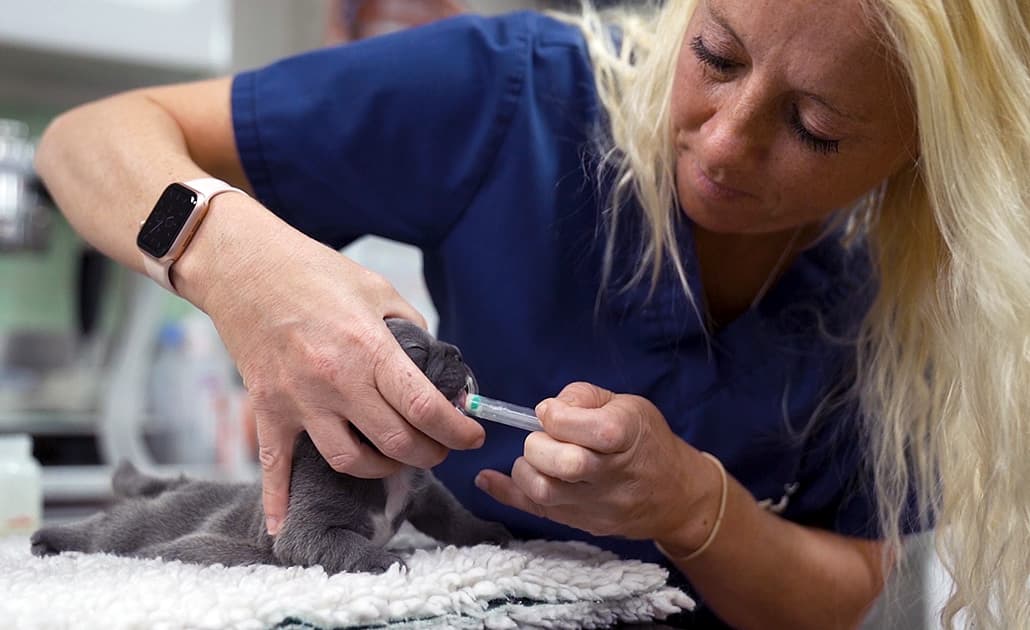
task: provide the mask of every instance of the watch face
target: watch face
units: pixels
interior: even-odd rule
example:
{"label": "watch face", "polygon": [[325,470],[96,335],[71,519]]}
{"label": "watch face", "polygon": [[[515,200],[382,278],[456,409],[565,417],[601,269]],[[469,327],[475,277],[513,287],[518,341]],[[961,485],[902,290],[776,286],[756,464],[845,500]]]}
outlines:
{"label": "watch face", "polygon": [[166,188],[140,230],[137,239],[137,244],[139,248],[154,258],[161,258],[167,254],[190,217],[197,203],[197,194],[184,186],[173,183]]}

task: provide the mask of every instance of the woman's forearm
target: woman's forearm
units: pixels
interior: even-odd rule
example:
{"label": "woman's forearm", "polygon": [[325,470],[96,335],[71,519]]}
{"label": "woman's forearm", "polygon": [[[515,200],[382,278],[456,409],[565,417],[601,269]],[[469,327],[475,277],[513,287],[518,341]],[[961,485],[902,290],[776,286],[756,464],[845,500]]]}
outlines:
{"label": "woman's forearm", "polygon": [[868,608],[882,588],[881,543],[850,538],[833,533],[797,525],[761,508],[746,489],[730,477],[728,481],[726,509],[719,531],[711,546],[694,559],[683,562],[693,549],[677,547],[675,541],[661,541],[665,550],[698,590],[708,606],[730,625],[739,628],[820,628],[854,628],[860,624]]}
{"label": "woman's forearm", "polygon": [[[36,157],[36,168],[64,214],[79,234],[107,255],[134,270],[142,270],[142,257],[135,244],[138,228],[168,184],[203,177],[217,176],[240,188],[249,189],[235,146],[229,101],[230,79],[216,80],[129,92],[79,107],[59,116],[44,132]],[[269,252],[268,243],[280,241],[286,232],[296,241],[297,234],[254,200],[238,195],[223,195],[213,199],[210,211],[186,254],[172,269],[178,292],[206,311],[204,300],[214,282],[232,283],[226,278],[254,251]]]}
{"label": "woman's forearm", "polygon": [[41,140],[36,159],[36,168],[59,206],[75,229],[97,248],[126,266],[140,270],[143,264],[134,242],[140,221],[146,217],[164,187],[171,182],[206,176],[203,170],[190,158],[182,132],[171,115],[139,92],[121,95],[79,107],[60,116],[48,127]]}

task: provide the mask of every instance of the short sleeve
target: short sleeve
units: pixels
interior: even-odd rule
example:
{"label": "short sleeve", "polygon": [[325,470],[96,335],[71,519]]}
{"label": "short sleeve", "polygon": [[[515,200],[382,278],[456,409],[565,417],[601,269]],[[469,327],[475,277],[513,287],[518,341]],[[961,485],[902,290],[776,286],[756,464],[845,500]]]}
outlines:
{"label": "short sleeve", "polygon": [[415,29],[347,45],[318,50],[235,76],[232,88],[232,114],[238,153],[258,199],[282,218],[309,235],[338,248],[360,235],[374,234],[423,247],[438,242],[460,216],[487,175],[510,126],[526,76],[531,28],[541,17],[526,13],[500,18],[463,16]]}

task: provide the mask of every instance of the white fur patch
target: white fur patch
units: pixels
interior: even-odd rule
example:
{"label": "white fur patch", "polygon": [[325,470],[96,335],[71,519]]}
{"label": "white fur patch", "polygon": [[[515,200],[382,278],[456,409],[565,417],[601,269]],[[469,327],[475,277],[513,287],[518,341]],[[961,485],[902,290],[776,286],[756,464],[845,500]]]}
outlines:
{"label": "white fur patch", "polygon": [[374,529],[372,543],[381,546],[386,544],[394,535],[393,522],[406,506],[410,497],[412,486],[412,478],[414,474],[414,469],[406,467],[394,474],[383,479],[386,495],[385,511],[381,513],[373,513],[371,517]]}

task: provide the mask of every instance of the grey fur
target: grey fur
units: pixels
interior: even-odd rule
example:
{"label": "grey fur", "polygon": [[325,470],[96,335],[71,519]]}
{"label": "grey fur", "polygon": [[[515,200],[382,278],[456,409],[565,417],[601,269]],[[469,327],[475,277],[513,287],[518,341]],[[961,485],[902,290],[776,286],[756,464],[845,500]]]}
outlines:
{"label": "grey fur", "polygon": [[[467,545],[485,542],[504,544],[512,537],[502,525],[481,520],[470,513],[426,470],[406,468],[388,480],[361,479],[336,472],[323,459],[306,433],[299,435],[295,446],[288,513],[279,534],[274,539],[266,533],[260,483],[231,483],[179,478],[164,479],[143,475],[128,463],[121,464],[111,479],[116,501],[109,509],[80,522],[43,527],[32,536],[32,553],[40,557],[65,551],[104,552],[127,556],[173,560],[199,564],[309,566],[320,565],[330,574],[346,571],[380,573],[401,558],[382,547],[405,519],[425,533],[447,544]],[[412,360],[449,399],[456,399],[471,375],[456,347],[439,341],[415,325],[392,318],[386,323]],[[385,517],[389,485],[409,490],[393,506],[398,512],[388,523]]]}

